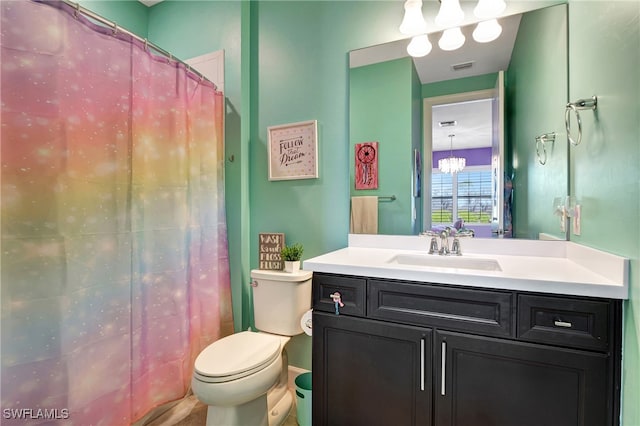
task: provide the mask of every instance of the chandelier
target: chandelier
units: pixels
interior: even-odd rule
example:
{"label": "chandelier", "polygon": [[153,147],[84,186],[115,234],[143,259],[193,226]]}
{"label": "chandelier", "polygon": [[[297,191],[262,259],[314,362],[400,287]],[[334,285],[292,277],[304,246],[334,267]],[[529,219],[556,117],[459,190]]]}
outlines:
{"label": "chandelier", "polygon": [[466,159],[462,157],[453,157],[452,141],[454,134],[449,135],[450,139],[450,155],[448,158],[440,159],[438,163],[439,170],[444,173],[453,174],[461,171],[465,168],[466,164]]}

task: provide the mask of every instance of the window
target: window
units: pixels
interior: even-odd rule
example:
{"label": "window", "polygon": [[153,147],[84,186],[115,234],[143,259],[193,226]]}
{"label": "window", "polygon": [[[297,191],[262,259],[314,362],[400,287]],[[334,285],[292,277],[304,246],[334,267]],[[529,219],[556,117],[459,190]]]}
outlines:
{"label": "window", "polygon": [[490,166],[484,167],[472,167],[453,175],[444,173],[434,170],[432,176],[432,224],[452,224],[457,218],[461,218],[468,224],[491,223],[492,195],[491,187],[492,183]]}

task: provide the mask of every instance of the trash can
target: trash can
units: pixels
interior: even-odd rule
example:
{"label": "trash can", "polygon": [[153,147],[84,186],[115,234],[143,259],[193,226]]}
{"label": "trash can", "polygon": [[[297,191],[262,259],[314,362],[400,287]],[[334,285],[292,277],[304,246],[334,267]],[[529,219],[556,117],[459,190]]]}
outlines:
{"label": "trash can", "polygon": [[298,425],[303,426],[312,426],[312,403],[311,399],[312,379],[312,372],[307,373],[302,373],[295,378],[295,382],[296,390],[295,388],[296,397],[297,413],[296,411]]}

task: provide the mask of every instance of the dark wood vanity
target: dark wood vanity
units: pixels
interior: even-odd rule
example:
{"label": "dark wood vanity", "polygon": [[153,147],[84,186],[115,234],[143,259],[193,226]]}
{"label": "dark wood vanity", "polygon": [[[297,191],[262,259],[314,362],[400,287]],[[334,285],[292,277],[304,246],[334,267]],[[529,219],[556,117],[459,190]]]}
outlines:
{"label": "dark wood vanity", "polygon": [[[528,426],[613,426],[619,424],[622,300],[483,288],[315,272],[313,279],[313,425],[345,425]],[[331,295],[339,291],[343,305],[336,307]]]}

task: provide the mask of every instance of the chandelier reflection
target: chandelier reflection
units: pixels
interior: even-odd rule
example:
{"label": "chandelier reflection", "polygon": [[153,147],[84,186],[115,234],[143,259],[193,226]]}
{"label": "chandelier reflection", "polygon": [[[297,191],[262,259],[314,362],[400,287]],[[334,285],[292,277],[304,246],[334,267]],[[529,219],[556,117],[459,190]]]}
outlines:
{"label": "chandelier reflection", "polygon": [[452,174],[457,173],[461,171],[465,168],[466,164],[466,159],[462,157],[453,157],[453,143],[452,141],[455,134],[449,134],[450,140],[450,155],[448,158],[440,159],[438,163],[439,170],[444,173]]}

